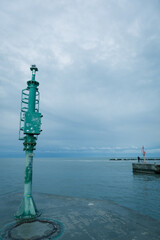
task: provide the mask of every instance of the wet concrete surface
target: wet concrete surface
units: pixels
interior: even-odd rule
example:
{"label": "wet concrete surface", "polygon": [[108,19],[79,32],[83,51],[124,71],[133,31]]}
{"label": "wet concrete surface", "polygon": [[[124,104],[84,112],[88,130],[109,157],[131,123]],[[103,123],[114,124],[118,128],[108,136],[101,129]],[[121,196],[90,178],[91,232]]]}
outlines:
{"label": "wet concrete surface", "polygon": [[[111,201],[105,200],[96,200],[76,198],[40,193],[35,193],[33,195],[37,208],[42,211],[41,218],[53,219],[63,223],[64,227],[63,234],[58,238],[64,240],[133,240],[156,240],[160,239],[160,221],[154,219],[145,215],[140,214],[135,211],[119,205]],[[10,223],[15,221],[13,217],[17,210],[22,199],[22,193],[14,193],[10,194],[7,194],[0,197],[0,230]],[[24,225],[24,229],[22,228],[17,231],[11,232],[17,236],[18,234],[25,235],[23,239],[27,239],[26,234],[30,234],[32,233],[25,233],[26,228]],[[37,225],[39,229],[38,233],[40,233],[43,229]],[[50,230],[45,226],[44,231]]]}
{"label": "wet concrete surface", "polygon": [[30,239],[35,237],[36,236],[43,236],[47,235],[47,232],[51,232],[52,228],[52,226],[51,224],[47,224],[35,221],[34,222],[26,223],[22,223],[21,225],[14,228],[10,231],[11,238],[24,239]]}
{"label": "wet concrete surface", "polygon": [[63,225],[59,222],[52,220],[42,218],[38,218],[34,220],[33,219],[29,221],[25,221],[21,222],[15,221],[5,226],[2,230],[0,234],[0,239],[7,240],[43,240],[54,239],[57,237],[61,236],[61,235],[63,232]]}

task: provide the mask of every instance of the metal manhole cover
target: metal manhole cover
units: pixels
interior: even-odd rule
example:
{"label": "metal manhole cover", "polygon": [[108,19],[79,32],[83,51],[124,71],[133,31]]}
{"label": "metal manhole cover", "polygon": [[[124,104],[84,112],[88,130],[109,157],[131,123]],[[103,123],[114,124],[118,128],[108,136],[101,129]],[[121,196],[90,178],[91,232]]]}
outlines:
{"label": "metal manhole cover", "polygon": [[41,218],[33,221],[21,222],[15,222],[10,224],[6,226],[2,230],[0,234],[1,239],[4,240],[50,240],[59,237],[63,232],[63,225],[59,221],[55,220]]}

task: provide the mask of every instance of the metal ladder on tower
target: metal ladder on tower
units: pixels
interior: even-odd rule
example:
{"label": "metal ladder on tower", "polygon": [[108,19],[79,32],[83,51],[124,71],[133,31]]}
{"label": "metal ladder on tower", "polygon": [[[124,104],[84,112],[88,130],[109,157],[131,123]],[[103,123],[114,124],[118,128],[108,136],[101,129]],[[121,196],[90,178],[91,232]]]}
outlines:
{"label": "metal ladder on tower", "polygon": [[[27,88],[22,90],[21,99],[21,104],[20,119],[19,134],[19,140],[24,140],[24,136],[23,134],[24,128],[25,114],[28,110],[29,94],[29,89]],[[35,108],[35,112],[39,112],[39,104],[40,94],[38,90],[36,92]]]}

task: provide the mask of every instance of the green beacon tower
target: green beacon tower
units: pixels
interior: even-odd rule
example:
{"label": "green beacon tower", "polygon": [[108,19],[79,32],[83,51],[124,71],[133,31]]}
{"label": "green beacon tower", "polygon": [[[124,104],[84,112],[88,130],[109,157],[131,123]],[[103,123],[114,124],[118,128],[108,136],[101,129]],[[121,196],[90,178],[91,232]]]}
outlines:
{"label": "green beacon tower", "polygon": [[16,213],[15,218],[18,220],[28,220],[37,218],[40,214],[36,207],[35,203],[32,196],[32,176],[33,154],[34,149],[35,151],[36,141],[38,137],[38,136],[42,130],[41,129],[41,120],[42,116],[39,112],[39,97],[40,95],[38,90],[39,82],[35,80],[36,73],[39,69],[35,65],[31,65],[30,69],[32,72],[32,79],[28,81],[27,82],[27,88],[23,90],[22,89],[21,104],[20,121],[19,136],[19,140],[24,140],[23,146],[24,144],[25,158],[25,168],[24,191],[24,195],[22,201],[18,210]]}

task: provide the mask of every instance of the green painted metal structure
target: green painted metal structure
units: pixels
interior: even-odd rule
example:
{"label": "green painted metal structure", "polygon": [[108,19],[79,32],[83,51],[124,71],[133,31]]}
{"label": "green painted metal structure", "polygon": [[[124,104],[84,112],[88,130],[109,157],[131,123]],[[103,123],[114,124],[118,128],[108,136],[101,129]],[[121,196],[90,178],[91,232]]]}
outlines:
{"label": "green painted metal structure", "polygon": [[21,106],[20,121],[19,136],[19,140],[24,140],[23,146],[24,144],[25,158],[25,170],[24,191],[24,195],[22,201],[18,210],[15,216],[16,219],[21,220],[33,219],[39,216],[41,214],[40,213],[37,209],[34,201],[32,195],[32,177],[33,155],[33,151],[35,150],[36,142],[38,136],[42,130],[41,129],[41,118],[42,116],[40,112],[39,114],[39,93],[38,88],[39,84],[40,83],[35,80],[35,76],[38,69],[36,65],[32,65],[30,69],[32,72],[32,79],[27,82],[27,88],[23,90],[22,89]]}

